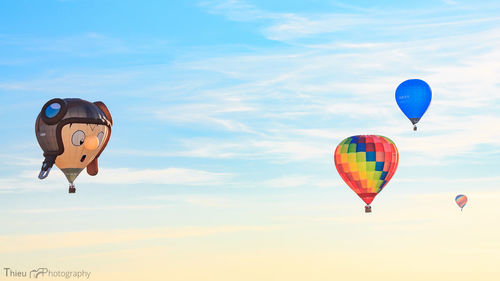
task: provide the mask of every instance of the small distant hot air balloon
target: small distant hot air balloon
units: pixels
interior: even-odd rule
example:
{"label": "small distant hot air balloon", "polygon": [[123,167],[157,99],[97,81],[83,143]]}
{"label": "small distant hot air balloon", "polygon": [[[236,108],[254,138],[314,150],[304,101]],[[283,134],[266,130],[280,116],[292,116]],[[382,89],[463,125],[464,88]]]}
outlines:
{"label": "small distant hot air balloon", "polygon": [[399,157],[398,151],[394,143],[387,137],[375,135],[359,135],[346,138],[337,147],[334,154],[334,159],[336,168],[341,177],[354,192],[366,203],[365,210],[366,213],[371,212],[371,204],[377,194],[383,189],[393,176],[397,168]]}
{"label": "small distant hot air balloon", "polygon": [[80,99],[73,98],[65,99],[56,98],[47,102],[43,107],[36,120],[35,131],[38,142],[43,151],[45,159],[38,177],[42,179],[46,178],[54,164],[64,173],[70,185],[69,192],[73,194],[76,190],[73,183],[82,170],[86,168],[89,175],[95,176],[98,172],[98,158],[108,143],[111,134],[112,118],[110,113],[104,103],[98,101],[93,103]]}
{"label": "small distant hot air balloon", "polygon": [[424,81],[419,79],[411,79],[403,82],[396,88],[395,98],[398,105],[403,112],[412,123],[416,132],[417,127],[416,125],[424,114],[429,106],[432,98],[432,94],[430,86]]}
{"label": "small distant hot air balloon", "polygon": [[467,196],[463,195],[457,195],[455,199],[456,204],[461,208],[461,211],[463,211],[463,209],[467,203],[468,199]]}

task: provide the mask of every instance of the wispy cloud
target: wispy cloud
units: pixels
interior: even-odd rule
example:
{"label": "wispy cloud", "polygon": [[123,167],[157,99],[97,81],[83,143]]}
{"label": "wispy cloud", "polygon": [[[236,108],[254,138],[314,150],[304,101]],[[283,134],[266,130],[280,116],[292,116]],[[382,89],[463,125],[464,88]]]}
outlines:
{"label": "wispy cloud", "polygon": [[79,232],[57,233],[53,233],[33,235],[0,235],[0,242],[3,246],[0,250],[3,253],[22,252],[26,251],[30,252],[42,250],[68,248],[88,247],[99,245],[112,245],[128,243],[136,241],[141,241],[159,239],[169,239],[190,238],[215,235],[226,233],[245,232],[271,231],[282,228],[280,226],[247,226],[231,225],[227,226],[199,227],[160,228],[106,230]]}
{"label": "wispy cloud", "polygon": [[243,123],[239,121],[232,119],[231,116],[240,113],[250,113],[256,109],[253,107],[243,104],[237,99],[226,98],[218,103],[191,104],[166,107],[161,109],[155,109],[155,115],[158,119],[175,123],[186,124],[190,124],[193,126],[211,126],[220,127],[229,131],[253,133],[252,129]]}
{"label": "wispy cloud", "polygon": [[[433,27],[447,27],[454,25],[463,27],[468,24],[490,22],[498,22],[500,18],[494,16],[479,19],[475,16],[464,13],[459,16],[448,16],[449,5],[464,10],[468,7],[452,0],[442,1],[448,6],[443,6],[438,14],[434,9],[432,12],[425,8],[415,8],[410,12],[403,9],[386,9],[381,6],[369,8],[355,6],[337,2],[333,5],[346,9],[344,12],[327,12],[321,11],[305,13],[283,12],[274,12],[260,8],[242,0],[221,0],[219,1],[203,1],[200,6],[206,8],[209,12],[222,15],[230,20],[240,22],[259,22],[261,33],[269,39],[288,42],[296,42],[300,39],[304,39],[318,35],[324,36],[328,34],[345,32],[362,26],[367,30],[383,34],[389,30],[418,29]],[[433,34],[436,30],[426,31]],[[318,39],[318,36],[313,38]]]}
{"label": "wispy cloud", "polygon": [[[88,176],[84,170],[78,178],[78,183],[111,184],[125,184],[129,185],[140,184],[157,184],[168,185],[191,186],[213,186],[220,185],[228,181],[234,176],[233,174],[212,172],[200,170],[181,168],[149,169],[115,168],[101,168],[98,176],[93,177]],[[0,192],[25,192],[31,190],[48,191],[60,188],[62,184],[67,182],[63,175],[55,166],[48,179],[40,180],[37,178],[39,171],[38,169],[20,171],[17,176],[6,176],[0,180]]]}
{"label": "wispy cloud", "polygon": [[302,175],[288,175],[264,181],[258,185],[262,186],[268,186],[272,188],[280,188],[303,187],[301,188],[308,187],[306,188],[315,187],[326,188],[337,187],[342,186],[340,182],[330,179],[322,179],[309,175],[310,176]]}
{"label": "wispy cloud", "polygon": [[86,176],[82,177],[81,182],[97,183],[102,184],[156,184],[179,185],[206,185],[208,186],[221,184],[231,177],[231,174],[223,173],[218,173],[192,169],[180,168],[150,169],[115,168],[102,168],[99,172],[99,176],[94,177]]}
{"label": "wispy cloud", "polygon": [[96,57],[106,55],[114,55],[136,53],[140,53],[163,50],[168,47],[168,43],[164,40],[153,40],[145,44],[134,42],[129,42],[122,39],[110,36],[97,32],[87,32],[68,36],[54,37],[45,37],[30,35],[16,35],[0,34],[0,46],[15,47],[20,48],[33,56],[37,57],[40,53],[51,54],[65,55],[77,57]]}
{"label": "wispy cloud", "polygon": [[264,10],[250,4],[244,1],[234,0],[225,0],[223,1],[209,1],[201,2],[201,6],[206,8],[211,13],[223,15],[229,19],[234,21],[253,22],[259,22],[268,23],[262,29],[262,33],[268,38],[272,40],[287,40],[304,37],[311,35],[326,33],[342,30],[351,26],[365,24],[372,22],[366,15],[344,14],[325,14],[310,16],[303,15],[295,13],[281,13]]}
{"label": "wispy cloud", "polygon": [[456,1],[450,0],[443,0],[444,3],[448,5],[455,5],[458,3]]}
{"label": "wispy cloud", "polygon": [[56,213],[81,212],[106,211],[126,211],[149,210],[154,210],[168,207],[165,205],[156,205],[114,205],[108,206],[86,207],[78,207],[56,208],[40,208],[18,209],[13,209],[6,211],[7,213],[18,214],[33,214]]}

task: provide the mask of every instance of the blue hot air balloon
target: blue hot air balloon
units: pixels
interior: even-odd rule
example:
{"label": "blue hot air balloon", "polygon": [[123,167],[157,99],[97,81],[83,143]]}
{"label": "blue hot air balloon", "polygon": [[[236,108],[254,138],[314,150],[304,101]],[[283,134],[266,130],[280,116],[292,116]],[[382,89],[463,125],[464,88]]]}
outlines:
{"label": "blue hot air balloon", "polygon": [[411,79],[405,81],[398,86],[396,90],[395,97],[397,103],[400,108],[407,117],[414,125],[415,132],[417,129],[416,125],[426,111],[431,102],[432,94],[430,86],[424,81],[419,79]]}

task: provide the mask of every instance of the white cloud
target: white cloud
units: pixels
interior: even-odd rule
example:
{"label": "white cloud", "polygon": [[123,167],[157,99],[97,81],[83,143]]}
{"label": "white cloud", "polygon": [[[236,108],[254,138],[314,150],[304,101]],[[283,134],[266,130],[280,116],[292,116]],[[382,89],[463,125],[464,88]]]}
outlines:
{"label": "white cloud", "polygon": [[[303,187],[308,187],[306,188],[315,187],[326,188],[337,187],[342,186],[341,183],[336,180],[330,179],[323,179],[310,175],[289,175],[285,176],[263,181],[263,182],[259,183],[259,186],[267,186],[273,188],[280,188]],[[332,167],[333,169],[333,163]]]}
{"label": "white cloud", "polygon": [[341,14],[330,14],[311,17],[306,17],[295,14],[282,14],[274,16],[279,19],[276,23],[264,29],[262,32],[267,38],[274,40],[285,41],[305,37],[312,35],[330,33],[343,30],[356,25],[368,24],[374,22],[368,16]]}
{"label": "white cloud", "polygon": [[[334,37],[331,33],[347,31],[359,27],[363,27],[368,31],[380,33],[390,30],[418,30],[430,33],[438,32],[437,28],[447,28],[451,26],[463,27],[472,24],[497,22],[500,18],[495,16],[478,18],[465,12],[461,15],[452,17],[447,15],[447,7],[442,9],[439,17],[434,9],[431,13],[427,8],[414,7],[411,11],[389,9],[384,7],[372,8],[363,8],[336,2],[335,5],[346,8],[351,12],[338,13],[330,12],[299,13],[285,12],[274,12],[256,7],[242,0],[222,0],[220,1],[205,1],[200,5],[211,13],[222,15],[230,20],[240,22],[256,22],[261,24],[261,32],[267,39],[289,42],[296,42],[302,39],[318,35],[325,37]],[[443,0],[444,4],[458,6],[457,2],[450,0]],[[471,9],[461,5],[460,7],[462,11]]]}
{"label": "white cloud", "polygon": [[212,103],[198,104],[194,103],[175,106],[171,106],[160,109],[155,109],[155,117],[161,120],[168,121],[175,123],[186,124],[190,124],[193,126],[203,125],[201,126],[214,126],[223,128],[229,131],[240,132],[246,132],[251,133],[254,131],[242,122],[230,119],[228,118],[232,115],[240,113],[246,113],[255,111],[255,108],[241,103],[239,100],[235,99],[223,98],[224,99],[219,99],[220,103]]}
{"label": "white cloud", "polygon": [[282,226],[263,226],[241,225],[230,225],[226,226],[198,227],[166,227],[135,229],[103,230],[95,231],[56,233],[35,234],[27,235],[0,235],[0,242],[3,246],[0,250],[1,253],[24,252],[30,252],[38,250],[58,249],[84,247],[88,247],[98,245],[105,245],[124,244],[136,241],[144,241],[154,239],[169,239],[192,238],[224,234],[224,233],[249,232],[272,231],[283,228]]}
{"label": "white cloud", "polygon": [[168,195],[158,195],[151,197],[140,198],[146,200],[174,203],[172,202],[178,203],[180,202],[191,205],[205,207],[224,207],[239,206],[227,198],[219,196],[202,195],[188,194],[172,194]]}
{"label": "white cloud", "polygon": [[18,209],[12,209],[5,212],[17,214],[31,214],[54,213],[80,212],[97,211],[125,211],[129,210],[133,211],[138,210],[150,210],[161,209],[166,207],[166,205],[110,205],[112,206],[106,205],[107,206],[87,207],[78,207],[56,208],[40,208]]}
{"label": "white cloud", "polygon": [[22,156],[6,154],[1,154],[0,157],[0,161],[3,165],[16,166],[31,166],[29,167],[37,166],[41,166],[43,161],[42,157],[38,158],[34,158]]}
{"label": "white cloud", "polygon": [[[181,168],[171,168],[161,169],[142,169],[120,168],[100,168],[98,176],[93,177],[88,176],[84,170],[78,177],[77,184],[95,183],[96,184],[158,184],[169,185],[192,186],[211,186],[223,184],[231,179],[234,175],[226,173],[219,173],[200,170]],[[22,171],[17,174],[20,176],[9,177],[5,177],[0,180],[0,191],[5,192],[23,192],[31,190],[46,191],[54,190],[66,185],[66,180],[63,174],[54,167],[49,176],[43,180],[37,178],[39,170]]]}
{"label": "white cloud", "polygon": [[285,13],[272,12],[258,8],[244,1],[234,0],[225,0],[223,1],[208,1],[202,2],[201,6],[206,8],[209,12],[222,15],[233,21],[248,22],[268,22],[268,26],[264,27],[261,31],[268,39],[285,41],[317,34],[328,33],[337,31],[357,25],[371,23],[374,21],[366,15],[332,13],[328,14],[303,15],[289,12]]}
{"label": "white cloud", "polygon": [[298,175],[299,176],[287,176],[273,179],[265,181],[262,185],[266,186],[281,188],[295,187],[307,185],[310,181],[310,177]]}
{"label": "white cloud", "polygon": [[87,182],[105,184],[156,184],[179,185],[205,185],[207,186],[223,184],[232,175],[225,173],[218,173],[192,169],[180,168],[150,169],[110,168],[102,168],[99,172],[99,176],[93,177],[85,177],[81,179],[81,182]]}

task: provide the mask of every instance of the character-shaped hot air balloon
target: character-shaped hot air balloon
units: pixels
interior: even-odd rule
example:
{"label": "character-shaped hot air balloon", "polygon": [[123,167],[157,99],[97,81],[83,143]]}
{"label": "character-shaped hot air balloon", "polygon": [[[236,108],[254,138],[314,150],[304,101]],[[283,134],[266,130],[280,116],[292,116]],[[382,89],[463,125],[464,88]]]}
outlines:
{"label": "character-shaped hot air balloon", "polygon": [[463,209],[467,203],[468,199],[467,196],[463,195],[457,195],[455,199],[456,204],[461,208],[461,211],[463,211]]}
{"label": "character-shaped hot air balloon", "polygon": [[39,176],[40,180],[47,177],[54,163],[64,174],[68,180],[69,184],[69,192],[74,194],[75,190],[73,182],[84,168],[87,168],[88,174],[93,176],[98,173],[98,158],[108,143],[111,134],[112,118],[110,113],[104,103],[98,101],[93,103],[80,99],[73,98],[63,99],[56,98],[47,102],[43,107],[36,120],[35,129],[37,140],[44,153],[45,158]]}
{"label": "character-shaped hot air balloon", "polygon": [[397,169],[399,157],[398,151],[394,143],[389,139],[383,136],[373,135],[359,135],[346,138],[337,146],[334,156],[335,165],[339,174],[351,189],[366,203],[365,210],[366,213],[371,212],[371,203],[377,195],[386,185],[390,180]]}
{"label": "character-shaped hot air balloon", "polygon": [[400,108],[407,117],[412,123],[416,132],[417,129],[416,123],[417,124],[427,109],[430,104],[432,98],[432,94],[431,89],[427,83],[419,79],[411,79],[405,81],[398,86],[396,90],[395,97],[397,103]]}

